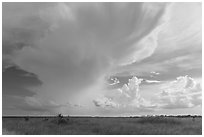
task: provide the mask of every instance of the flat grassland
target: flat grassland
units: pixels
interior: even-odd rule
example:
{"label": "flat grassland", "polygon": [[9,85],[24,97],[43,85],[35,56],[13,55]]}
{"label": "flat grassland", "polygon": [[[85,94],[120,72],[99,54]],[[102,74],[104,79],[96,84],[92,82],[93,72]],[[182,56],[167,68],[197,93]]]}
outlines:
{"label": "flat grassland", "polygon": [[2,117],[2,135],[6,134],[37,135],[92,135],[150,135],[190,135],[188,134],[195,135],[202,135],[202,117],[197,117],[193,119],[192,117],[178,118],[180,117],[144,117],[140,118],[136,117],[124,117],[126,118],[121,117],[113,118],[115,117],[108,118],[110,117],[72,117],[64,117],[61,122],[57,117],[35,117],[27,119],[22,117],[11,118],[7,117]]}

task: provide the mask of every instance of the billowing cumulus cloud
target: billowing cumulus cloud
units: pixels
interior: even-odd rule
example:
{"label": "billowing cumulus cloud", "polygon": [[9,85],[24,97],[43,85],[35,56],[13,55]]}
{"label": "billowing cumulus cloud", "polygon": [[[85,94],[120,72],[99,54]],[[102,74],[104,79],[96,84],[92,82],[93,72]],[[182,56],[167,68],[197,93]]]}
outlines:
{"label": "billowing cumulus cloud", "polygon": [[117,110],[126,110],[126,112],[130,112],[133,108],[134,109],[136,113],[139,109],[139,111],[147,111],[147,110],[151,111],[163,109],[175,109],[192,108],[197,106],[201,106],[202,102],[202,91],[200,84],[198,83],[192,78],[188,76],[187,76],[176,77],[178,78],[174,81],[170,82],[163,82],[165,83],[159,85],[161,85],[161,92],[158,93],[153,100],[149,100],[141,96],[140,92],[143,90],[139,90],[139,86],[143,80],[136,77],[130,78],[128,84],[124,84],[122,88],[120,88],[117,90],[112,90],[108,92],[102,97],[93,100],[95,106],[100,107],[107,109],[111,107],[112,109]]}
{"label": "billowing cumulus cloud", "polygon": [[202,90],[200,84],[198,83],[192,78],[188,76],[182,76],[180,77],[176,77],[178,78],[174,81],[169,83],[167,83],[162,87],[162,91],[163,92],[159,93],[159,102],[158,107],[163,108],[169,109],[184,108],[194,107],[200,105],[202,105]]}
{"label": "billowing cumulus cloud", "polygon": [[101,97],[94,100],[93,101],[95,105],[95,106],[99,107],[106,108],[112,107],[116,109],[124,109],[128,111],[132,110],[133,108],[136,112],[137,111],[141,109],[145,109],[143,111],[146,109],[150,109],[155,107],[157,107],[149,102],[151,101],[146,100],[140,95],[139,86],[141,83],[143,79],[140,79],[136,77],[132,77],[127,84],[124,84],[121,88],[107,92],[107,94],[103,95],[106,97]]}

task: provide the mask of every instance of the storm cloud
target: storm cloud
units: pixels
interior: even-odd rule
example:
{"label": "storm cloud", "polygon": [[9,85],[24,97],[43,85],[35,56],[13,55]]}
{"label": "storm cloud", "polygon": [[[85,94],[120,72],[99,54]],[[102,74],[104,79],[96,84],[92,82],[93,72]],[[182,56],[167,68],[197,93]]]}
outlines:
{"label": "storm cloud", "polygon": [[[199,8],[190,14],[188,18],[183,17],[183,13],[190,5],[185,3],[182,8],[182,4],[158,3],[3,3],[2,33],[3,59],[3,66],[5,70],[12,66],[16,66],[25,71],[35,75],[41,83],[35,90],[31,91],[33,97],[30,97],[26,94],[23,100],[28,106],[37,105],[36,102],[41,103],[40,109],[46,108],[53,109],[49,106],[55,105],[56,110],[59,105],[59,110],[68,102],[75,97],[80,101],[88,101],[87,105],[94,104],[97,106],[117,106],[107,97],[97,99],[99,94],[108,93],[107,85],[107,78],[113,76],[135,76],[139,75],[143,77],[147,77],[146,83],[157,83],[170,77],[170,70],[181,70],[190,66],[189,61],[193,62],[194,66],[185,72],[193,71],[200,68],[200,33],[200,22],[195,20],[201,17],[197,13],[199,12]],[[173,21],[182,16],[184,21],[177,24]],[[152,79],[146,75],[149,72],[157,72]],[[194,41],[197,41],[192,53],[188,54]],[[116,79],[112,85],[125,84],[120,82]],[[186,52],[177,52],[182,50],[187,47]],[[179,27],[182,31],[182,35],[177,30]],[[193,8],[199,7],[199,5],[193,4]],[[85,93],[87,96],[82,99],[81,99]],[[178,16],[174,11],[178,11]],[[178,8],[182,10],[179,13]],[[186,32],[183,27],[187,28]],[[195,13],[198,16],[194,17]],[[175,56],[171,53],[176,53]],[[190,37],[188,41],[185,40]]]}

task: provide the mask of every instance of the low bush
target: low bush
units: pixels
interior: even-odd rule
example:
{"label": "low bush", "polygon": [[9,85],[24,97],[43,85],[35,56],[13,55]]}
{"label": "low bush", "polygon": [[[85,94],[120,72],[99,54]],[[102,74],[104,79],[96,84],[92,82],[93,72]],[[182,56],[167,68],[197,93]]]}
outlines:
{"label": "low bush", "polygon": [[29,117],[24,117],[25,121],[29,121]]}

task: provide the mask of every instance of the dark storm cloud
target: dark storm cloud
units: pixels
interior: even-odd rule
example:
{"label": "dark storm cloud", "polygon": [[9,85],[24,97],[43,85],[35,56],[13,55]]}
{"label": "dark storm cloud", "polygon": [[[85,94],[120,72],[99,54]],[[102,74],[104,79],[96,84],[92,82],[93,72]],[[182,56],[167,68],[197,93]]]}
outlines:
{"label": "dark storm cloud", "polygon": [[7,67],[15,65],[15,64],[12,59],[13,55],[14,55],[25,47],[34,47],[41,38],[46,34],[48,27],[49,27],[48,22],[44,21],[41,20],[39,16],[35,11],[40,8],[45,7],[53,4],[38,3],[32,4],[34,3],[5,3],[4,1],[2,8],[2,47],[3,61],[3,69]]}
{"label": "dark storm cloud", "polygon": [[42,83],[35,74],[25,71],[17,67],[13,66],[14,67],[10,67],[4,70],[2,74],[2,89],[3,95],[8,95],[25,96],[31,96],[37,93],[28,89],[36,86],[40,86]]}

